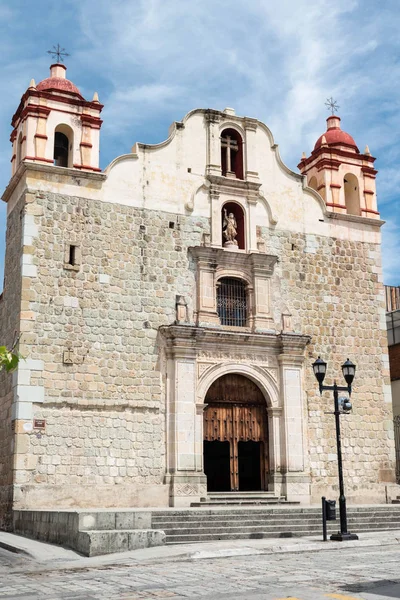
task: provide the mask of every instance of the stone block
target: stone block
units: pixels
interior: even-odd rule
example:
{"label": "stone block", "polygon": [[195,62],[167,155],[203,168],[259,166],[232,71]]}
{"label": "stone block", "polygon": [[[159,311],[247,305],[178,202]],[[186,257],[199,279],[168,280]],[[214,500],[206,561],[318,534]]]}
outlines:
{"label": "stone block", "polygon": [[135,513],[131,512],[116,512],[115,517],[115,529],[132,529],[136,528],[135,525]]}
{"label": "stone block", "polygon": [[116,512],[99,512],[95,513],[96,525],[96,529],[103,530],[112,530],[116,528]]}
{"label": "stone block", "polygon": [[37,371],[42,371],[44,368],[44,361],[42,360],[28,358],[24,358],[20,363],[18,367],[18,371],[28,369],[26,370]]}
{"label": "stone block", "polygon": [[33,417],[33,410],[32,403],[24,402],[25,403],[16,402],[12,404],[11,415],[11,419],[13,420],[17,419],[30,421]]}
{"label": "stone block", "polygon": [[32,264],[23,264],[21,269],[21,273],[23,277],[27,277],[36,278],[37,276],[37,266]]}
{"label": "stone block", "polygon": [[26,403],[24,402],[37,403],[43,403],[44,399],[44,387],[40,386],[28,385],[18,385],[16,389],[16,394],[19,402]]}

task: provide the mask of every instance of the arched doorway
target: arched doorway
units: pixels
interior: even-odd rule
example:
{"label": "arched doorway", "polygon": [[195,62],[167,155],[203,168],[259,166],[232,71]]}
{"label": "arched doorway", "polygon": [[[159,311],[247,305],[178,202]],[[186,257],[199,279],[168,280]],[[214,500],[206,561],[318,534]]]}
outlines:
{"label": "arched doorway", "polygon": [[207,477],[207,491],[256,491],[266,489],[268,468],[268,430],[266,404],[263,394],[256,384],[245,376],[237,374],[227,374],[216,380],[208,390],[205,400],[207,407],[204,412],[204,470]]}

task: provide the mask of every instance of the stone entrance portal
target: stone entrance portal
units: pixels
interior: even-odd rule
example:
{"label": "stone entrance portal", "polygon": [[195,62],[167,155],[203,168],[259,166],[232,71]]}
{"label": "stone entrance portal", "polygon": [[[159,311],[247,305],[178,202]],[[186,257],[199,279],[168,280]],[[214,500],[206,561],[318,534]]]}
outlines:
{"label": "stone entrance portal", "polygon": [[205,401],[207,407],[204,413],[204,471],[207,477],[207,491],[255,491],[268,489],[268,431],[266,402],[262,392],[254,382],[243,375],[235,374],[228,374],[217,379],[208,390]]}

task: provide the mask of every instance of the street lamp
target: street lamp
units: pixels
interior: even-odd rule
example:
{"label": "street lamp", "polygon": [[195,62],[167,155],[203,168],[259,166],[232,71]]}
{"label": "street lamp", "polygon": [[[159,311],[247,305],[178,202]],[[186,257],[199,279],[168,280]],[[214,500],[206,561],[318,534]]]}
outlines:
{"label": "street lamp", "polygon": [[[327,363],[319,357],[313,364],[313,368],[314,374],[319,384],[319,390],[322,395],[322,391],[333,391],[334,399],[334,412],[335,418],[338,464],[339,486],[340,494],[339,499],[340,521],[340,531],[336,534],[331,535],[330,539],[336,541],[357,540],[358,536],[347,531],[346,499],[344,493],[341,444],[340,423],[339,391],[347,391],[350,397],[352,389],[352,384],[355,374],[356,366],[348,358],[342,365],[342,372],[347,385],[346,387],[337,385],[335,380],[333,386],[324,386],[323,383],[326,373],[327,367]],[[352,407],[349,400],[343,398],[342,408],[344,412],[350,412]]]}

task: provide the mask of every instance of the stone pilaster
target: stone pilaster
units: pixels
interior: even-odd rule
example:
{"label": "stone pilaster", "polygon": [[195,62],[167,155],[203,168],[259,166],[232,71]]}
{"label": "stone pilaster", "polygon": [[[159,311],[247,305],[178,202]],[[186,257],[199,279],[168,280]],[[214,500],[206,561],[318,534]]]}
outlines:
{"label": "stone pilaster", "polygon": [[310,501],[310,478],[306,466],[308,451],[305,442],[305,433],[306,413],[303,401],[303,380],[302,365],[304,361],[304,342],[298,343],[294,335],[288,334],[282,334],[282,352],[278,358],[280,374],[280,384],[283,409],[283,418],[281,422],[282,446],[283,454],[281,468],[283,476],[283,491],[288,500],[294,500],[306,503]]}
{"label": "stone pilaster", "polygon": [[256,136],[257,130],[257,120],[255,119],[247,118],[244,120],[244,124],[246,136],[246,161],[245,166],[246,180],[250,181],[259,182],[257,158]]}
{"label": "stone pilaster", "polygon": [[172,330],[166,330],[167,338],[167,414],[167,462],[168,468],[165,481],[170,485],[170,506],[189,506],[191,502],[199,500],[206,495],[206,480],[203,470],[202,458],[203,422],[203,412],[196,404],[196,346],[189,328],[181,328],[177,327]]}
{"label": "stone pilaster", "polygon": [[207,126],[207,155],[206,174],[221,175],[221,146],[219,124],[221,117],[220,112],[211,109],[205,112],[205,119]]}

